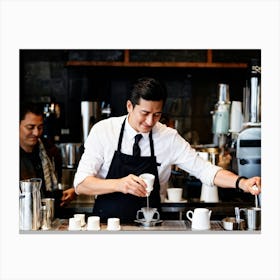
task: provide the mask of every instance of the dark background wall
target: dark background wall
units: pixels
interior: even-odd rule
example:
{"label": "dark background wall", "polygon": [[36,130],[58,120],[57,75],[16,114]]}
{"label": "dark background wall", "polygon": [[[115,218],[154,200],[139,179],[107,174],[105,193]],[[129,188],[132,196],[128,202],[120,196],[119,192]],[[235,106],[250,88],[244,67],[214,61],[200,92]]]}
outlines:
{"label": "dark background wall", "polygon": [[[99,61],[118,62],[124,60],[124,50],[20,50],[20,102],[29,101],[45,104],[52,100],[58,103],[61,109],[61,115],[59,121],[59,125],[63,132],[60,138],[60,142],[81,142],[81,100],[104,102],[110,104],[112,111],[112,116],[118,116],[126,113],[125,103],[132,81],[142,76],[152,76],[159,79],[166,85],[169,97],[166,104],[165,111],[170,119],[175,120],[180,133],[187,139],[189,131],[196,131],[199,136],[199,141],[203,144],[213,142],[211,133],[212,119],[211,113],[217,100],[217,88],[219,83],[229,83],[230,100],[242,101],[243,90],[248,74],[248,69],[242,68],[202,68],[190,67],[186,68],[170,67],[127,67],[93,66],[67,66],[67,61]],[[184,61],[200,62],[207,60],[207,50],[131,50],[130,55],[130,61],[165,61],[169,62]],[[249,63],[251,58],[260,57],[260,50],[213,50],[213,62],[244,62]]]}

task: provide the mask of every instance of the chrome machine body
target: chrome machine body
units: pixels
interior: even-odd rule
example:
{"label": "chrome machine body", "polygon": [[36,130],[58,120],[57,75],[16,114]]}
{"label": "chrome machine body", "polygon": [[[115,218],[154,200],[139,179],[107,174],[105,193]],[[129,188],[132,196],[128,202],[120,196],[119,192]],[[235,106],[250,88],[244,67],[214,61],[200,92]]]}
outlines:
{"label": "chrome machine body", "polygon": [[261,176],[261,126],[252,127],[244,128],[239,134],[237,140],[236,159],[237,157],[238,174],[241,176],[250,177],[257,176]]}

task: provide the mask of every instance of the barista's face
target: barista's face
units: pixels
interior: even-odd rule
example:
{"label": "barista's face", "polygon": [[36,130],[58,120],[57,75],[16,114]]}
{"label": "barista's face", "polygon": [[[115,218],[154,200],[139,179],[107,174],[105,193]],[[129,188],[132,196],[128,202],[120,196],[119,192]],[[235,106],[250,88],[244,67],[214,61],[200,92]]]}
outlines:
{"label": "barista's face", "polygon": [[20,144],[21,148],[27,152],[32,152],[32,151],[34,147],[37,143],[43,132],[43,117],[39,115],[36,115],[30,112],[26,114],[24,119],[20,122],[20,132],[19,130],[20,136]]}
{"label": "barista's face", "polygon": [[133,108],[131,101],[127,100],[127,109],[129,114],[128,119],[129,123],[137,132],[144,133],[150,132],[157,121],[159,121],[161,117],[163,108],[163,101],[148,101],[141,98],[138,105],[137,105]]}

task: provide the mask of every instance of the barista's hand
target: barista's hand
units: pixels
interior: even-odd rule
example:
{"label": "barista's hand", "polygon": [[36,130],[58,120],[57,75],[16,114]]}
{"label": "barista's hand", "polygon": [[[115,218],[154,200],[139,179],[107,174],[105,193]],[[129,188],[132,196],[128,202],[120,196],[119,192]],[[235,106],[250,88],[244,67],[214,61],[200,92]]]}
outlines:
{"label": "barista's hand", "polygon": [[253,178],[245,179],[241,179],[239,183],[239,187],[245,192],[249,192],[253,195],[257,195],[261,193],[261,177],[251,177]]}
{"label": "barista's hand", "polygon": [[118,191],[119,191],[123,193],[128,194],[128,193],[139,197],[145,197],[147,192],[146,191],[146,186],[144,181],[139,177],[135,175],[131,174],[127,176],[120,179],[119,178]]}
{"label": "barista's hand", "polygon": [[66,190],[64,190],[62,195],[61,200],[60,206],[62,206],[71,201],[76,197],[75,189],[73,187],[71,188],[70,188]]}

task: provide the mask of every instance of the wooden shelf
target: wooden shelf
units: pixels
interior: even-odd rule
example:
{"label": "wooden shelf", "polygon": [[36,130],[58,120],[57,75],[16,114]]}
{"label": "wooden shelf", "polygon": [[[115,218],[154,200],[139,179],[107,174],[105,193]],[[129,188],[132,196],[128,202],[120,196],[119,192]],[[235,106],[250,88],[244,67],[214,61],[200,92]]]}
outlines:
{"label": "wooden shelf", "polygon": [[241,63],[233,62],[234,63],[226,62],[213,62],[213,55],[212,50],[207,50],[207,60],[204,62],[179,61],[173,62],[175,61],[130,61],[130,50],[124,50],[124,56],[123,61],[107,61],[85,60],[70,60],[66,62],[66,66],[71,66],[94,67],[143,67],[166,68],[247,68],[249,64],[245,63]]}
{"label": "wooden shelf", "polygon": [[130,62],[128,61],[120,62],[98,61],[68,61],[65,66],[80,66],[103,67],[156,67],[167,67],[172,68],[170,67],[183,68],[247,68],[247,63],[220,63],[198,62]]}

